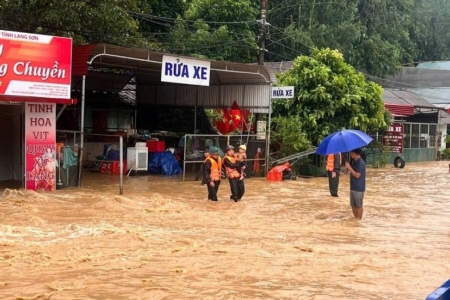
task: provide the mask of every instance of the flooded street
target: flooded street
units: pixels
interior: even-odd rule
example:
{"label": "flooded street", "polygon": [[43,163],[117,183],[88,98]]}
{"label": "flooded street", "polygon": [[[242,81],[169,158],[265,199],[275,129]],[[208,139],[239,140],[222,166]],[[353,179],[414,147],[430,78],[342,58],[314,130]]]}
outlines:
{"label": "flooded street", "polygon": [[408,164],[404,170],[389,166],[383,169],[368,169],[363,221],[353,221],[349,202],[349,175],[341,175],[339,198],[329,197],[327,178],[299,178],[295,181],[268,182],[263,178],[251,178],[246,181],[246,193],[241,203],[229,202],[229,183],[224,180],[219,190],[219,202],[206,202],[206,187],[197,182],[153,176],[125,177],[124,196],[118,196],[118,176],[89,173],[85,174],[82,189],[71,188],[49,193],[40,193],[6,190],[0,200],[0,299],[65,299],[349,299],[423,299],[450,277],[450,205],[450,176],[447,162],[434,162],[423,164]]}

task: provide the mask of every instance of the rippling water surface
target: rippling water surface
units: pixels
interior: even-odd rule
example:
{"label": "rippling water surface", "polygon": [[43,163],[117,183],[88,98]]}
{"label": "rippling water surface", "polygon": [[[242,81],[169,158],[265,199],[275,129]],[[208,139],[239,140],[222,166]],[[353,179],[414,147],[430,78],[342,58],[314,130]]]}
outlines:
{"label": "rippling water surface", "polygon": [[274,183],[261,178],[246,179],[247,191],[241,203],[229,202],[229,184],[224,181],[219,191],[219,203],[206,202],[206,187],[196,182],[150,176],[125,178],[124,195],[118,196],[118,176],[85,173],[82,189],[70,188],[47,193],[6,190],[0,200],[0,299],[314,299],[423,299],[450,277],[450,176],[447,162],[434,162],[425,164],[408,164],[405,169],[368,169],[364,219],[358,223],[351,218],[348,175],[341,176],[340,198],[330,198],[326,178],[301,179]]}

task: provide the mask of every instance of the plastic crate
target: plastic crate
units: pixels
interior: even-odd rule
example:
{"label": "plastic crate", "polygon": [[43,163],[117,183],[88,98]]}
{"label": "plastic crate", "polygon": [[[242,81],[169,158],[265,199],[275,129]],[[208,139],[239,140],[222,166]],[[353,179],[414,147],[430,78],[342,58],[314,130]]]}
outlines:
{"label": "plastic crate", "polygon": [[147,141],[147,144],[148,152],[152,153],[159,152],[166,152],[165,141]]}

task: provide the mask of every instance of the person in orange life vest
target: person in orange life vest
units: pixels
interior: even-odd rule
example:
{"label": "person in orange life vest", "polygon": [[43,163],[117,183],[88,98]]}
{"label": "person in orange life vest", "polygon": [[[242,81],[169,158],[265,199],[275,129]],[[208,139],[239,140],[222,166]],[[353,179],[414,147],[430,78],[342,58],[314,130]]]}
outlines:
{"label": "person in orange life vest", "polygon": [[243,178],[248,176],[245,174],[245,170],[247,167],[246,163],[245,162],[247,158],[246,151],[246,147],[245,145],[241,145],[240,147],[239,145],[238,153],[234,155],[237,161],[242,163],[240,169],[241,176],[240,179],[241,180],[245,179]]}
{"label": "person in orange life vest", "polygon": [[329,180],[329,188],[331,196],[336,197],[338,197],[339,178],[341,165],[342,163],[342,157],[341,153],[334,153],[336,154],[331,154],[327,156],[326,169]]}
{"label": "person in orange life vest", "polygon": [[[218,201],[217,194],[221,181],[221,177],[222,161],[219,155],[219,150],[212,150],[209,156],[205,158],[204,165],[204,174],[203,178],[202,183],[207,185],[208,196],[208,200],[214,201]],[[208,149],[204,152],[209,151]]]}
{"label": "person in orange life vest", "polygon": [[226,176],[229,180],[230,187],[231,193],[230,199],[236,202],[241,200],[245,192],[244,180],[240,180],[242,171],[241,169],[243,162],[236,161],[234,149],[236,149],[231,145],[229,145],[226,150],[226,154],[224,158],[224,164],[226,171]]}

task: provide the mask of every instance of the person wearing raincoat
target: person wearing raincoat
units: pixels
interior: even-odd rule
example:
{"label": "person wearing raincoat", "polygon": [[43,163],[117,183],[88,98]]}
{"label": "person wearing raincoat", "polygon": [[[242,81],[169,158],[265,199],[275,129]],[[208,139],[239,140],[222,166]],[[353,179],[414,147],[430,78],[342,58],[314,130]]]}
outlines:
{"label": "person wearing raincoat", "polygon": [[214,201],[218,201],[217,193],[221,182],[222,160],[221,160],[219,151],[215,150],[210,150],[210,155],[205,159],[204,164],[204,174],[203,178],[202,183],[207,185],[208,196],[208,200]]}
{"label": "person wearing raincoat", "polygon": [[338,197],[339,178],[342,161],[342,157],[341,153],[334,153],[336,154],[331,154],[327,156],[326,169],[329,180],[329,189],[331,196],[336,197]]}
{"label": "person wearing raincoat", "polygon": [[229,145],[226,150],[226,154],[224,158],[224,164],[226,171],[226,177],[228,178],[231,192],[230,199],[236,202],[240,201],[245,193],[245,189],[244,180],[240,180],[242,171],[241,169],[243,162],[237,161],[235,157],[234,146]]}

